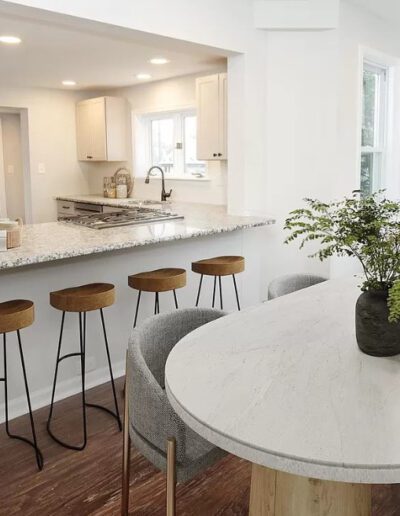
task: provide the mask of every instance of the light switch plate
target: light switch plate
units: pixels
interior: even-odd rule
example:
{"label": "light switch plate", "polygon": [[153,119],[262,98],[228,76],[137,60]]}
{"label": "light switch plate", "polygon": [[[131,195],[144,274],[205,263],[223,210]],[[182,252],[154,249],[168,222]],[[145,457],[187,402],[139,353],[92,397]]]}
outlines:
{"label": "light switch plate", "polygon": [[38,166],[38,174],[45,174],[46,172],[46,168],[44,163],[39,163]]}
{"label": "light switch plate", "polygon": [[15,169],[14,170],[14,165],[10,164],[7,167],[7,174],[10,175],[14,175]]}

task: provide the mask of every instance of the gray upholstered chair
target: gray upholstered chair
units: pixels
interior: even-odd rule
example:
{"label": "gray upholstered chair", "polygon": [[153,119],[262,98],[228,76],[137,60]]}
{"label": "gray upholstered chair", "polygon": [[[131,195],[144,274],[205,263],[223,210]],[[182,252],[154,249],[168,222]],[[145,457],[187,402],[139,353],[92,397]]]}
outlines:
{"label": "gray upholstered chair", "polygon": [[299,273],[295,274],[288,274],[275,279],[269,284],[268,291],[268,299],[271,300],[314,285],[325,281],[328,279],[321,276],[304,273]]}
{"label": "gray upholstered chair", "polygon": [[122,504],[122,514],[127,516],[129,503],[129,469],[130,441],[149,460],[159,469],[167,472],[167,516],[175,515],[175,486],[177,481],[182,482],[190,479],[222,457],[226,453],[205,440],[188,427],[172,409],[165,392],[165,366],[168,355],[177,342],[190,332],[203,325],[221,317],[225,313],[217,310],[192,308],[180,310],[148,318],[143,324],[133,330],[130,340],[127,354],[123,458]]}

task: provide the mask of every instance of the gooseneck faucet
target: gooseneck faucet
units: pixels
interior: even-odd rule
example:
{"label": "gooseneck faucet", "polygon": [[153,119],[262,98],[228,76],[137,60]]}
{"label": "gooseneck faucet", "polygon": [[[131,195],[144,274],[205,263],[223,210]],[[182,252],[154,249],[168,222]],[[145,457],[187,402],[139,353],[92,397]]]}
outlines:
{"label": "gooseneck faucet", "polygon": [[159,166],[152,166],[148,171],[145,181],[146,185],[150,183],[150,173],[155,169],[159,170],[161,174],[162,180],[161,200],[162,202],[167,200],[171,195],[172,191],[172,189],[171,189],[168,194],[165,189],[165,178],[163,169]]}

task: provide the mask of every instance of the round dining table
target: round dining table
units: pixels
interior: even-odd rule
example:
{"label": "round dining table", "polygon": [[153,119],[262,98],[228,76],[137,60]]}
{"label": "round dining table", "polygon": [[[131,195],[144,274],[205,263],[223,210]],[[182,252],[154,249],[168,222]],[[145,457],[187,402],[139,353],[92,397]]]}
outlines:
{"label": "round dining table", "polygon": [[168,357],[166,368],[166,392],[173,408],[186,424],[206,440],[227,451],[252,463],[249,515],[256,516],[369,516],[371,512],[371,484],[400,483],[400,357],[378,358],[365,355],[358,349],[355,334],[355,305],[360,292],[361,279],[356,277],[328,281],[243,311],[230,314],[197,329],[178,342]]}

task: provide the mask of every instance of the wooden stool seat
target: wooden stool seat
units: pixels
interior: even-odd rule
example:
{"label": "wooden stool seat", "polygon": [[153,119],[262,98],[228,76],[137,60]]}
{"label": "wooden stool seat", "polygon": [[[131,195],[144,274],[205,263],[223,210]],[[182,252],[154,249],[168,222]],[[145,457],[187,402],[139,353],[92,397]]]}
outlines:
{"label": "wooden stool seat", "polygon": [[0,333],[6,333],[20,330],[33,324],[34,318],[34,305],[32,301],[26,300],[14,300],[0,303]]}
{"label": "wooden stool seat", "polygon": [[112,305],[115,301],[115,289],[114,285],[106,283],[95,283],[69,288],[53,292],[50,293],[50,302],[51,306],[64,312],[86,312],[101,309]]}
{"label": "wooden stool seat", "polygon": [[222,276],[233,275],[244,271],[245,267],[245,259],[241,256],[221,256],[208,259],[205,259],[198,261],[192,263],[192,271],[203,275],[216,276]]}
{"label": "wooden stool seat", "polygon": [[165,268],[152,271],[135,274],[128,277],[128,284],[130,287],[140,291],[154,292],[154,293],[171,291],[186,286],[186,273],[185,269],[175,268]]}

